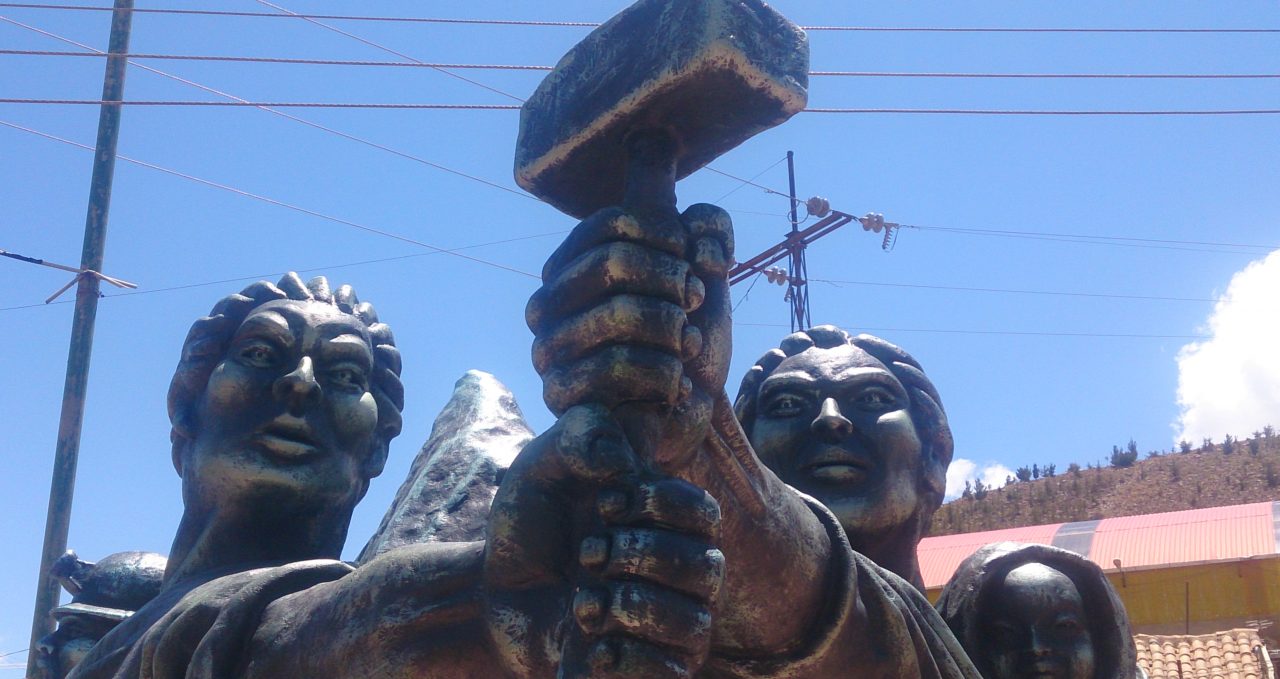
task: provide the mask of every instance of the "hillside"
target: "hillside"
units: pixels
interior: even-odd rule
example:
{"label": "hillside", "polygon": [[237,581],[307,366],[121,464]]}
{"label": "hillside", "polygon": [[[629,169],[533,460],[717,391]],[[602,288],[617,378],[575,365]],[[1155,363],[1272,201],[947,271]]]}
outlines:
{"label": "hillside", "polygon": [[[1067,471],[1049,470],[1053,475],[1025,481],[1016,481],[996,489],[980,489],[943,506],[935,515],[930,535],[941,535],[1238,504],[1280,500],[1280,439],[1271,427],[1251,438],[1193,448],[1186,444],[1177,452],[1151,452],[1128,467],[1088,464],[1085,469],[1073,464]],[[1136,457],[1136,447],[1130,442],[1130,457]]]}

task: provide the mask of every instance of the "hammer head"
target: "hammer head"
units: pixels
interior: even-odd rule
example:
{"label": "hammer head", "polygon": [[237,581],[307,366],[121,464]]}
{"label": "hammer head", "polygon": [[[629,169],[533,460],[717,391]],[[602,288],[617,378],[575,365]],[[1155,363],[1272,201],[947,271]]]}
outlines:
{"label": "hammer head", "polygon": [[581,219],[601,208],[622,203],[627,162],[622,139],[630,132],[642,129],[665,129],[677,140],[676,179],[687,176],[756,133],[780,123],[804,108],[807,101],[808,45],[805,33],[760,0],[641,0],[592,32],[563,57],[522,108],[514,175],[519,186],[570,215]]}

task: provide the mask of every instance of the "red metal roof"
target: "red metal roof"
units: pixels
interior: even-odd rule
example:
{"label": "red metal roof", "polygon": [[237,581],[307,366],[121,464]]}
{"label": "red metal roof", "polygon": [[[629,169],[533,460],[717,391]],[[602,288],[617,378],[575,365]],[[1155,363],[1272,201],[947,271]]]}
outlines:
{"label": "red metal roof", "polygon": [[1115,571],[1114,560],[1118,558],[1125,569],[1133,569],[1242,559],[1278,553],[1276,516],[1280,513],[1280,503],[1264,502],[1241,505],[1105,519],[1099,521],[1047,525],[927,538],[920,543],[918,551],[923,579],[927,588],[938,588],[946,583],[962,561],[983,545],[995,542],[1010,541],[1051,544],[1080,552],[1105,570]]}
{"label": "red metal roof", "polygon": [[923,539],[917,548],[923,579],[927,588],[940,587],[946,583],[959,565],[968,557],[984,545],[996,542],[1009,541],[1028,543],[1050,544],[1059,527],[1064,524],[1052,524],[1039,526],[1025,527],[982,532],[932,537]]}
{"label": "red metal roof", "polygon": [[1088,557],[1105,568],[1114,569],[1113,560],[1119,558],[1124,569],[1241,559],[1277,552],[1271,502],[1258,503],[1128,517],[1103,519],[1097,528]]}

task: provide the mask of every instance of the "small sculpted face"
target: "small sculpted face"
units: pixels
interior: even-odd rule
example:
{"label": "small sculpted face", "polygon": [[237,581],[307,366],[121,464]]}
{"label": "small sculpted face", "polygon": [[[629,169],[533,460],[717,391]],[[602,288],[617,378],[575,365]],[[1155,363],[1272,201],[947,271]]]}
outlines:
{"label": "small sculpted face", "polygon": [[67,615],[59,618],[57,630],[41,639],[37,646],[37,665],[49,677],[64,677],[84,659],[95,644],[111,630],[119,622],[87,615]]}
{"label": "small sculpted face", "polygon": [[985,608],[990,612],[984,622],[985,654],[993,679],[1043,678],[1048,679],[1093,679],[1095,667],[1093,644],[1081,595],[1072,581],[1059,571],[1040,563],[1030,563],[1015,569],[1008,574]]}
{"label": "small sculpted face", "polygon": [[901,383],[881,362],[855,345],[844,345],[828,349],[813,347],[783,360],[760,386],[750,439],[762,461],[788,484],[824,503],[853,537],[893,529],[906,523],[917,512],[921,499],[922,449],[909,409],[909,395]]}
{"label": "small sculpted face", "polygon": [[361,465],[372,449],[379,411],[370,387],[373,358],[367,329],[359,319],[329,304],[311,301],[280,300],[255,308],[239,326],[222,361],[213,370],[197,407],[198,425],[194,439],[182,460],[185,500],[216,504],[247,501],[254,505],[275,499],[288,503],[355,503],[364,489]]}

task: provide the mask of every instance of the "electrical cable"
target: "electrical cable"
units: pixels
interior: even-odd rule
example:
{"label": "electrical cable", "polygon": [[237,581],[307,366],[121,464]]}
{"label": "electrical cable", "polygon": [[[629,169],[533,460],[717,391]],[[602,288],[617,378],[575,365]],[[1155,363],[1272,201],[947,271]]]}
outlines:
{"label": "electrical cable", "polygon": [[[126,294],[102,294],[106,298],[168,292],[246,281],[267,280],[285,275],[287,271],[270,273],[163,287],[132,291]],[[324,266],[317,266],[294,270],[295,273],[319,272],[428,256],[443,253],[434,251]],[[448,253],[552,236],[568,234],[566,230],[510,238],[448,249]],[[0,307],[0,312],[51,306],[57,304],[74,303],[73,298],[46,303],[22,305],[7,307]]]}
{"label": "electrical cable", "polygon": [[376,103],[362,102],[356,103],[334,102],[278,102],[228,101],[154,100],[132,100],[116,101],[94,100],[0,98],[0,103],[8,104],[55,105],[90,105],[94,106],[111,105],[136,106],[209,107],[288,108],[367,109],[426,110],[519,110],[521,106],[515,105],[452,104],[394,103]]}
{"label": "electrical cable", "polygon": [[[810,71],[807,75],[815,77],[923,78],[1002,79],[1280,79],[1280,74],[1266,73],[1242,73],[1232,74],[1214,73],[1198,74],[1180,73],[1158,74],[1147,73],[1125,74],[1085,73],[1013,73],[838,71]],[[417,61],[390,61],[215,55],[190,55],[147,53],[125,53],[118,56],[134,59],[309,65],[371,67],[399,67],[472,70],[503,70],[549,72],[554,66],[505,64],[439,63]],[[51,57],[108,57],[108,53],[95,53],[37,50],[0,49],[0,55]]]}
{"label": "electrical cable", "polygon": [[[284,118],[394,155],[498,189],[502,191],[534,200],[539,200],[530,194],[480,178],[358,136],[351,134],[281,111],[267,107],[257,107],[262,110]],[[130,61],[131,65],[152,73],[216,95],[243,102],[242,98],[173,74],[142,64]],[[99,54],[105,54],[100,50],[66,37],[6,17],[0,16],[0,20],[59,41]]]}
{"label": "electrical cable", "polygon": [[[481,264],[540,280],[540,276],[498,263],[466,255],[397,234],[281,201],[144,161],[117,154],[117,159],[212,187],[288,209],[360,230],[429,249],[433,251],[454,256]],[[1,125],[93,152],[94,147],[2,120]]]}
{"label": "electrical cable", "polygon": [[[293,11],[265,0],[257,0],[258,3],[267,6],[294,17],[301,18],[309,23],[339,34],[393,55],[414,63],[425,63],[413,57],[357,35],[326,24],[311,18],[304,17]],[[508,98],[522,102],[524,99],[490,86],[454,73],[439,67],[431,67],[433,70]]]}
{"label": "electrical cable", "polygon": [[[472,64],[393,61],[349,60],[215,55],[190,55],[139,53],[125,53],[117,55],[129,59],[139,59],[281,64],[425,68],[491,70],[542,71],[550,71],[554,67],[504,64]],[[101,53],[36,50],[22,50],[0,49],[0,55],[54,57],[92,57],[105,58],[112,55]]]}
{"label": "electrical cable", "polygon": [[[1189,339],[1198,340],[1211,339],[1205,335],[1102,333],[1073,332],[985,330],[921,328],[872,327],[853,324],[840,324],[844,328],[857,328],[861,331],[888,332],[905,332],[984,335],[1072,337],[1094,338],[1176,339]],[[775,327],[790,328],[788,324],[750,323],[737,323],[737,325],[752,327]]]}
{"label": "electrical cable", "polygon": [[1086,73],[989,73],[967,72],[879,72],[857,71],[810,71],[808,75],[820,77],[876,77],[899,78],[948,78],[971,79],[1280,79],[1280,74],[1222,74],[1218,73],[1204,74],[1189,74],[1185,73],[1157,74],[1146,73],[1136,74]]}
{"label": "electrical cable", "polygon": [[[779,159],[752,177],[748,180],[741,180],[739,185],[711,202],[717,204],[723,200],[758,178],[786,160],[786,155]],[[721,172],[722,175],[726,173]]]}
{"label": "electrical cable", "polygon": [[939,290],[950,291],[1000,293],[1096,298],[1165,301],[1198,302],[1215,302],[1219,300],[1210,298],[1172,297],[1164,296],[1094,293],[995,288],[898,283],[810,278],[810,283],[824,283],[838,286],[849,285]]}
{"label": "electrical cable", "polygon": [[[980,33],[1054,33],[1149,34],[1280,34],[1280,28],[1134,28],[970,27],[893,27],[801,25],[801,29],[808,31],[867,32]],[[161,8],[132,8],[134,13],[269,18],[297,18],[358,21],[481,25],[592,28],[600,26],[600,22],[436,18],[326,14],[307,14],[285,15],[262,12]],[[3,2],[0,7],[51,10],[112,11],[112,7],[54,4],[19,3]]]}
{"label": "electrical cable", "polygon": [[966,109],[950,108],[930,109],[908,108],[805,108],[802,112],[811,113],[840,114],[937,114],[960,115],[991,115],[1010,116],[1017,115],[1040,116],[1212,116],[1235,115],[1271,115],[1280,114],[1280,109],[1213,109],[1191,110],[1048,110],[1026,109]]}
{"label": "electrical cable", "polygon": [[900,227],[922,230],[1003,236],[1029,236],[1036,237],[1081,239],[1131,244],[1135,243],[1171,245],[1198,245],[1220,247],[1252,248],[1267,251],[1280,249],[1280,244],[1250,244],[1223,242],[1150,238],[1045,232],[1032,232],[1012,230],[948,227],[944,227],[904,224]]}

